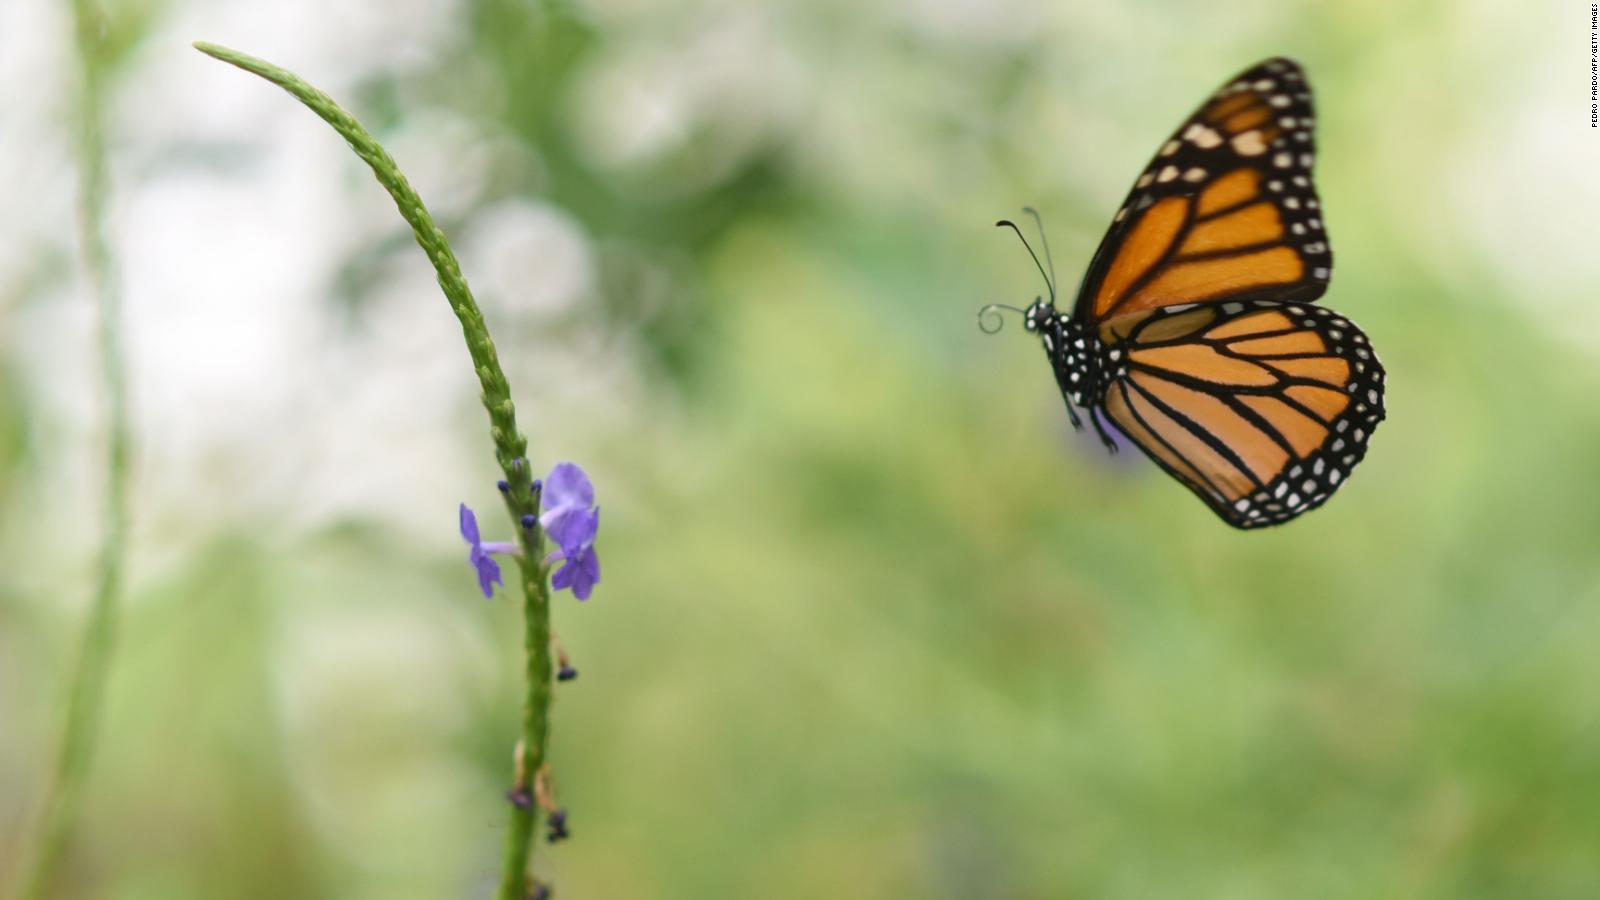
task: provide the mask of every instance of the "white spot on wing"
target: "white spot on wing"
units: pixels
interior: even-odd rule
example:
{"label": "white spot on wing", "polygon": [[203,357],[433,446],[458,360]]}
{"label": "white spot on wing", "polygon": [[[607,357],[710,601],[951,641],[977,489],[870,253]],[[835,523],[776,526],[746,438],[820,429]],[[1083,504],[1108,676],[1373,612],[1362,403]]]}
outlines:
{"label": "white spot on wing", "polygon": [[1183,137],[1202,149],[1212,149],[1222,144],[1222,136],[1216,131],[1199,123],[1193,123],[1183,132]]}
{"label": "white spot on wing", "polygon": [[1265,153],[1267,148],[1258,129],[1253,129],[1237,135],[1232,138],[1231,143],[1235,151],[1244,156],[1256,156]]}

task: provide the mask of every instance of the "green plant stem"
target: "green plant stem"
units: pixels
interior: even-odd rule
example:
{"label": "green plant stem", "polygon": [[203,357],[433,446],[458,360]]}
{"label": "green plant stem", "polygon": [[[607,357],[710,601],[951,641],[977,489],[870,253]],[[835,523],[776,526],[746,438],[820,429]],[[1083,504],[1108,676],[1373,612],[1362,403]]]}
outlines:
{"label": "green plant stem", "polygon": [[[331,98],[292,73],[257,58],[206,42],[194,43],[199,51],[268,80],[287,91],[332,127],[370,167],[380,184],[387,190],[437,272],[438,281],[461,326],[482,390],[482,401],[488,413],[497,459],[512,489],[504,496],[522,550],[518,563],[523,590],[526,692],[514,790],[532,792],[534,779],[544,763],[548,739],[548,716],[552,692],[549,607],[541,528],[520,526],[524,516],[537,515],[538,502],[525,458],[527,441],[518,429],[509,386],[483,318],[447,240],[390,155],[358,121]],[[523,900],[529,893],[531,844],[538,817],[537,805],[514,806],[503,862],[500,900]]]}
{"label": "green plant stem", "polygon": [[80,244],[98,307],[97,338],[107,410],[108,440],[104,535],[99,557],[97,587],[83,630],[66,699],[65,717],[53,767],[27,863],[22,866],[17,897],[29,900],[43,895],[75,821],[98,730],[104,694],[115,643],[129,520],[128,484],[132,442],[126,396],[124,355],[120,327],[120,300],[104,225],[109,178],[102,128],[106,74],[102,51],[103,21],[91,0],[72,0],[76,53],[80,64],[81,94],[79,101]]}

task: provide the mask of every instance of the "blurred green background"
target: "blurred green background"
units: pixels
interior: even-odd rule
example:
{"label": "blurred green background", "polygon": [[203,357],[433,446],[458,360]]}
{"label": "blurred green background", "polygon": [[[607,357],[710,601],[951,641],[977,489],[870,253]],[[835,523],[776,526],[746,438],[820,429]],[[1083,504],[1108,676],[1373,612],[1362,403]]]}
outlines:
{"label": "blurred green background", "polygon": [[[613,0],[609,2],[118,0],[108,3],[113,245],[124,291],[138,449],[129,591],[99,757],[57,895],[91,898],[484,898],[496,880],[518,707],[518,614],[505,596],[481,600],[456,530],[455,504],[496,507],[491,449],[458,329],[388,198],[329,129],[277,90],[188,48],[211,39],[284,64],[344,101],[384,140],[451,234],[507,362],[538,469],[578,459],[598,483],[605,580],[587,605],[559,596],[554,620],[582,675],[557,693],[552,760],[575,839],[537,853],[561,898],[1584,898],[1600,896],[1600,313],[1597,309],[1600,141],[1588,125],[1587,3],[1355,2],[1061,4],[1015,0]],[[982,301],[1028,302],[1039,286],[1025,255],[992,221],[1030,202],[1043,211],[1064,283],[1073,283],[1130,182],[1174,125],[1225,77],[1275,53],[1302,60],[1318,93],[1319,182],[1339,264],[1326,300],[1364,325],[1388,365],[1390,414],[1357,476],[1326,508],[1280,530],[1236,533],[1153,466],[1073,436],[1040,348],[1016,326],[986,338],[972,318]],[[0,556],[0,881],[40,794],[75,639],[94,583],[104,431],[90,299],[76,253],[71,120],[77,73],[65,3],[5,0],[0,9]]]}

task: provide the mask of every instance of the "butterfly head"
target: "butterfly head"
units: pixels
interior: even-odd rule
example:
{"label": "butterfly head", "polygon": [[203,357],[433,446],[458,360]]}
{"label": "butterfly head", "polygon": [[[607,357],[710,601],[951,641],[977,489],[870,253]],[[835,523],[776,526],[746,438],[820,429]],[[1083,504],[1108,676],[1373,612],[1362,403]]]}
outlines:
{"label": "butterfly head", "polygon": [[1024,328],[1031,333],[1039,333],[1044,329],[1055,315],[1054,306],[1042,298],[1037,298],[1024,312]]}

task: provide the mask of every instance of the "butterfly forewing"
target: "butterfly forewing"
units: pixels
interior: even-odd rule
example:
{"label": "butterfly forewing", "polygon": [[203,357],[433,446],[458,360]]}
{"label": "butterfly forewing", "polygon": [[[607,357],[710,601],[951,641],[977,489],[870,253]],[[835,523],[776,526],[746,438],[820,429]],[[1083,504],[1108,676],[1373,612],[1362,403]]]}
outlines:
{"label": "butterfly forewing", "polygon": [[1222,304],[1164,310],[1138,315],[1127,331],[1113,338],[1117,365],[1102,401],[1109,417],[1159,465],[1188,486],[1229,523],[1244,529],[1281,523],[1323,504],[1363,458],[1370,435],[1384,417],[1383,394],[1384,372],[1362,331],[1344,317],[1316,305],[1267,301],[1232,301]]}
{"label": "butterfly forewing", "polygon": [[1311,176],[1315,155],[1311,92],[1300,66],[1287,59],[1271,59],[1244,71],[1213,94],[1161,147],[1118,212],[1084,279],[1074,314],[1085,325],[1168,305],[1263,299],[1310,302],[1324,293],[1331,271],[1331,254]]}

